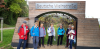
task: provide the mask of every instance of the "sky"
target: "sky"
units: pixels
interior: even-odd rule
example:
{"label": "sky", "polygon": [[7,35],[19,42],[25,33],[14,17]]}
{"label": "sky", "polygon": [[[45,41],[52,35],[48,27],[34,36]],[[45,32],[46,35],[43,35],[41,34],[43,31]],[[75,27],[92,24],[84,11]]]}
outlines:
{"label": "sky", "polygon": [[[85,10],[86,8],[85,13],[85,17],[88,18],[98,18],[99,23],[100,21],[100,1],[99,3],[100,0],[47,0],[50,1],[86,1],[86,6]],[[29,1],[47,1],[45,0],[26,0]]]}

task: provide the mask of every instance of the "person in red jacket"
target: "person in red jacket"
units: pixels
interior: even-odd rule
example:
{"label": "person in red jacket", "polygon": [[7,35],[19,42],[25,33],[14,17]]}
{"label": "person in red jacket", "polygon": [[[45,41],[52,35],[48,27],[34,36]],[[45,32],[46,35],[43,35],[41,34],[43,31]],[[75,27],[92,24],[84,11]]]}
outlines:
{"label": "person in red jacket", "polygon": [[19,43],[17,47],[17,49],[20,49],[20,47],[22,43],[23,40],[24,42],[23,49],[25,49],[27,40],[28,32],[29,34],[29,29],[27,25],[25,24],[28,22],[24,21],[23,20],[23,24],[19,27],[18,31],[19,39]]}

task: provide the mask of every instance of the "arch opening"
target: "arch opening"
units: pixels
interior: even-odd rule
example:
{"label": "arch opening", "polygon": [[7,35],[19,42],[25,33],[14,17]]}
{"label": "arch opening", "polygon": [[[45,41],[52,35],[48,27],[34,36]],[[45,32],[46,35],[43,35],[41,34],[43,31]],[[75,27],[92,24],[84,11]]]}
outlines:
{"label": "arch opening", "polygon": [[[76,30],[76,44],[74,44],[76,49],[76,45],[77,45],[77,21],[78,21],[77,17],[74,16],[75,16],[69,13],[63,12],[62,11],[49,11],[49,12],[45,12],[45,13],[43,13],[35,17],[35,22],[38,22],[40,27],[40,23],[44,23],[44,26],[47,29],[50,26],[49,23],[52,23],[52,22],[49,22],[48,23],[46,21],[49,21],[49,20],[46,20],[44,18],[45,22],[43,22],[39,20],[41,19],[41,16],[43,18],[44,16],[46,19],[49,19],[45,17],[48,17],[48,15],[50,15],[50,13],[52,18],[54,17],[59,19],[59,16],[57,16],[57,14],[59,15],[60,14],[63,15],[63,19],[66,19],[69,20],[70,18],[73,19],[75,21],[66,24],[67,27],[64,27],[65,30],[66,32],[66,29],[67,29],[69,24],[71,24],[75,26],[75,30]],[[66,35],[64,35],[64,38],[63,38],[64,42],[66,42]],[[57,24],[54,25],[55,27],[57,27],[56,30],[57,31],[57,29],[59,26],[56,26]],[[48,26],[45,26],[45,23],[46,23]],[[56,35],[56,40],[57,40],[57,35]],[[55,16],[52,15],[52,14],[55,14]],[[56,34],[58,33],[56,32]],[[48,38],[45,38],[48,39]],[[65,44],[65,43],[62,43]],[[69,18],[69,17],[71,17]],[[64,24],[63,25],[64,25]],[[57,41],[56,41],[57,42]],[[54,42],[55,43],[55,42]],[[56,44],[57,44],[57,43]]]}

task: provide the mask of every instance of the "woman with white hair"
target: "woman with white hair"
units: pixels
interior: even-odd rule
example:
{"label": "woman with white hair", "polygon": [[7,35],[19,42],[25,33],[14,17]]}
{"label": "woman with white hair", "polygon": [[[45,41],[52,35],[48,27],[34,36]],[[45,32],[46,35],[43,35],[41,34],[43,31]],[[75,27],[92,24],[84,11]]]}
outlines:
{"label": "woman with white hair", "polygon": [[72,44],[74,40],[75,34],[76,36],[76,31],[74,30],[74,26],[71,26],[71,30],[68,32],[69,36],[68,39],[69,37],[69,41],[70,49],[72,49]]}
{"label": "woman with white hair", "polygon": [[48,47],[50,42],[50,46],[54,46],[52,45],[53,39],[54,36],[55,38],[55,27],[54,29],[52,22],[51,25],[47,30],[48,34],[48,40],[47,45]]}
{"label": "woman with white hair", "polygon": [[60,45],[62,45],[62,42],[65,31],[63,27],[62,28],[62,24],[60,24],[60,27],[59,27],[57,32],[58,36],[57,46],[59,46],[59,40],[61,37]]}

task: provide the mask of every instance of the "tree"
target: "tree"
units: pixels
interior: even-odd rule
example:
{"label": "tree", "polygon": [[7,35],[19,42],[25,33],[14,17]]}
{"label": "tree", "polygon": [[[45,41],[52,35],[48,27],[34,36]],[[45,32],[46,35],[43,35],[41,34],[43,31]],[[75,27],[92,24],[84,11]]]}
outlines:
{"label": "tree", "polygon": [[26,0],[4,0],[6,3],[6,7],[10,8],[10,12],[11,11],[15,13],[19,13],[23,10],[20,8],[20,4],[24,2]]}
{"label": "tree", "polygon": [[12,25],[15,24],[18,17],[27,17],[28,15],[28,6],[25,0],[4,0],[6,4],[5,5],[6,8],[9,8],[9,10],[3,10],[1,11],[2,8],[0,8],[0,17],[3,17],[4,19],[4,23]]}

